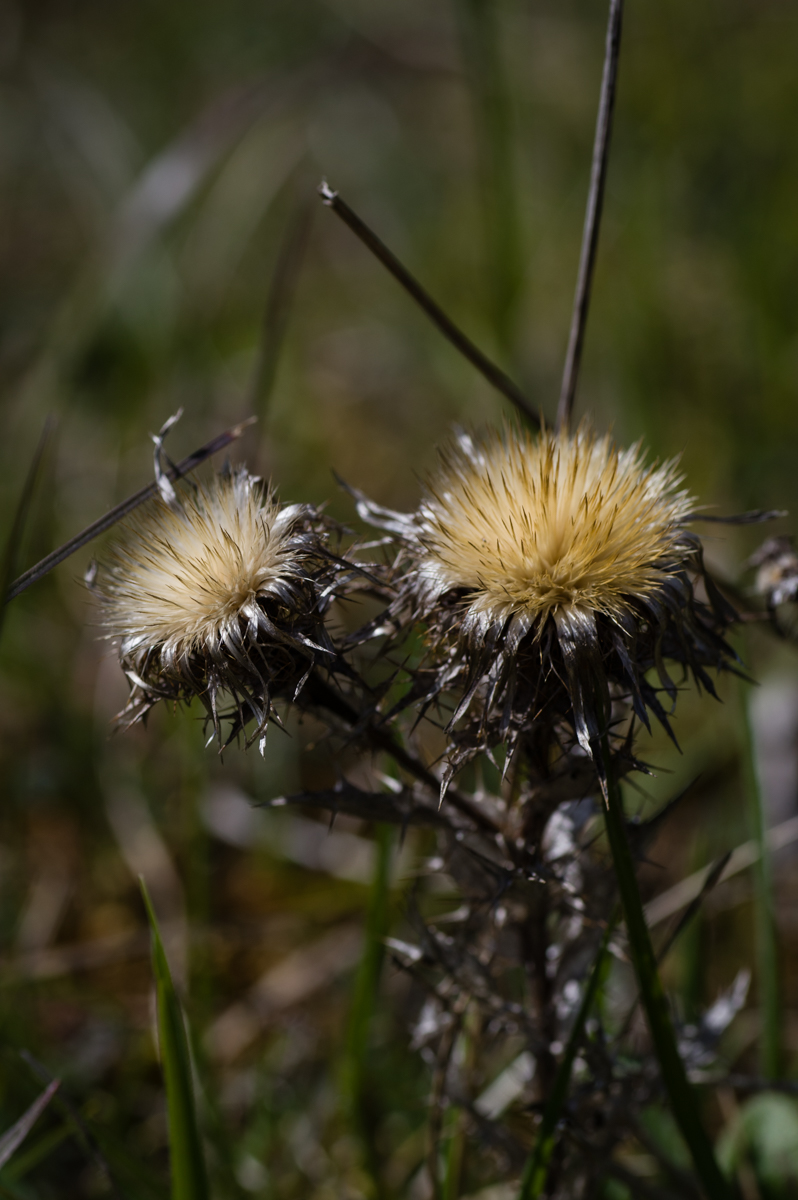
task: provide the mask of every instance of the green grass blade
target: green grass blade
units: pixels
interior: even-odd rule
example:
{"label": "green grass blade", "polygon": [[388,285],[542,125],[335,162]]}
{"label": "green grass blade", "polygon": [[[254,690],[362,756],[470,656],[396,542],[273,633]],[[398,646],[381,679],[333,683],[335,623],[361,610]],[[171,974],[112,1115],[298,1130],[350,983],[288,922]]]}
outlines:
{"label": "green grass blade", "polygon": [[447,1110],[446,1121],[444,1176],[442,1191],[443,1200],[458,1200],[461,1194],[461,1180],[466,1147],[465,1134],[460,1109],[453,1105]]}
{"label": "green grass blade", "polygon": [[609,941],[615,924],[614,920],[609,923],[598,952],[555,1079],[553,1087],[545,1106],[535,1145],[525,1167],[518,1200],[536,1200],[545,1190],[549,1162],[554,1148],[556,1128],[567,1100],[573,1066],[584,1031],[587,1018],[596,998],[603,972]]}
{"label": "green grass blade", "polygon": [[728,1200],[733,1195],[730,1186],[719,1169],[710,1140],[703,1126],[696,1094],[689,1082],[676,1042],[667,1001],[659,975],[655,956],[644,914],[636,877],[634,862],[627,838],[621,793],[613,772],[606,734],[601,743],[601,753],[606,773],[605,822],[625,919],[630,952],[637,977],[642,1001],[663,1080],[677,1124],[691,1154],[696,1172],[709,1200]]}
{"label": "green grass blade", "polygon": [[172,1182],[172,1200],[210,1200],[202,1141],[198,1125],[188,1043],[182,1009],[174,988],[156,917],[143,878],[141,888],[151,928],[153,969],[156,983],[158,1026],[161,1056],[166,1086]]}
{"label": "green grass blade", "polygon": [[778,949],[771,858],[766,837],[766,822],[747,695],[748,685],[741,681],[741,710],[743,777],[751,833],[758,850],[758,856],[752,867],[754,886],[754,909],[758,992],[762,1023],[761,1042],[761,1071],[766,1078],[775,1079],[780,1077],[782,1062],[782,1037]]}
{"label": "green grass blade", "polygon": [[371,1029],[377,1002],[380,975],[384,956],[384,939],[388,931],[390,896],[390,872],[395,836],[392,826],[381,824],[376,829],[376,858],[374,878],[371,888],[366,920],[364,949],[354,981],[341,1076],[342,1095],[351,1120],[361,1141],[368,1169],[377,1183],[378,1163],[370,1134],[374,1121],[369,1111],[365,1076]]}

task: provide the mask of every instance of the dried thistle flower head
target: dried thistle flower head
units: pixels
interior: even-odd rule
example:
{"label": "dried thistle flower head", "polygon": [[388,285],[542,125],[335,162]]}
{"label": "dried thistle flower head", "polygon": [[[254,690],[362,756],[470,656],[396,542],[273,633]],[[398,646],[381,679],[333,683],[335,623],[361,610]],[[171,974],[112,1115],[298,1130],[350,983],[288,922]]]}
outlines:
{"label": "dried thistle flower head", "polygon": [[429,703],[446,691],[460,696],[450,723],[449,773],[476,753],[504,740],[512,748],[534,728],[569,726],[593,758],[609,720],[610,691],[628,694],[645,723],[649,707],[667,726],[667,716],[646,673],[655,665],[663,688],[675,698],[675,686],[665,672],[663,659],[677,660],[712,691],[705,667],[722,665],[731,654],[721,634],[734,615],[708,580],[706,602],[693,594],[696,577],[705,576],[699,540],[685,528],[694,507],[674,463],[647,466],[639,446],[620,450],[585,425],[572,434],[543,432],[537,437],[514,428],[477,437],[462,433],[441,450],[439,468],[429,476],[421,504],[415,514],[388,513],[359,496],[360,516],[397,534],[401,546],[396,597],[388,617],[398,635],[417,622],[427,624],[428,657],[417,673],[409,697]]}
{"label": "dried thistle flower head", "polygon": [[131,722],[140,719],[160,699],[201,699],[219,733],[218,695],[226,692],[234,699],[233,735],[254,718],[256,726],[253,738],[264,734],[268,719],[274,719],[273,697],[295,698],[316,660],[331,660],[335,654],[324,624],[324,614],[342,565],[324,546],[332,525],[308,505],[280,506],[271,490],[243,467],[214,474],[206,483],[181,483],[172,497],[160,495],[134,513],[99,566],[92,588],[103,603],[102,625],[118,647],[121,663],[131,683],[131,696],[124,714]]}
{"label": "dried thistle flower head", "polygon": [[607,435],[601,439],[585,428],[563,439],[545,431],[536,441],[527,433],[489,434],[479,445],[466,435],[444,448],[417,517],[419,586],[435,598],[455,588],[467,591],[466,619],[502,623],[513,618],[540,631],[549,615],[561,620],[573,609],[615,616],[628,610],[630,602],[652,596],[681,555],[683,524],[693,505],[690,496],[677,488],[680,480],[674,463],[646,468],[638,445],[621,453]]}

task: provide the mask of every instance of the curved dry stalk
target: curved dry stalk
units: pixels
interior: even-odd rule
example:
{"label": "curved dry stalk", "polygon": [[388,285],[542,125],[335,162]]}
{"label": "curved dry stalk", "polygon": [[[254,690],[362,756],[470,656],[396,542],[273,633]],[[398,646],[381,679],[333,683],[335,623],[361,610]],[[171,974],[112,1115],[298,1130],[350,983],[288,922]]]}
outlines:
{"label": "curved dry stalk", "polygon": [[513,403],[521,415],[538,430],[542,424],[540,415],[509,376],[487,357],[456,325],[380,239],[324,180],[318,190],[323,202],[347,225],[413,298],[448,341],[472,364],[493,387]]}

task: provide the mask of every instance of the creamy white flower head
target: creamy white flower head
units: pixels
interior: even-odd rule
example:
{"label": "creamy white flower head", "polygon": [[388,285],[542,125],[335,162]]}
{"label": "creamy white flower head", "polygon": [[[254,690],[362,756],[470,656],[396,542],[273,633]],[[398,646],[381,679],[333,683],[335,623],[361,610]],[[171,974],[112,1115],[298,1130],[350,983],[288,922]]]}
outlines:
{"label": "creamy white flower head", "polygon": [[280,507],[272,494],[244,470],[215,476],[207,483],[181,493],[179,503],[171,507],[158,497],[129,521],[124,538],[113,547],[105,565],[107,605],[103,623],[111,636],[118,639],[124,654],[146,645],[157,646],[169,657],[185,656],[222,640],[239,619],[258,622],[257,602],[267,597],[291,601],[290,586],[303,576],[303,545],[296,540],[297,521],[306,513],[302,506]]}
{"label": "creamy white flower head", "polygon": [[295,696],[318,654],[329,658],[333,652],[323,622],[339,563],[323,546],[328,523],[308,505],[280,506],[270,489],[243,467],[213,475],[206,483],[181,483],[171,503],[160,495],[134,513],[100,565],[93,589],[103,603],[102,625],[119,649],[120,659],[133,687],[127,713],[137,720],[160,698],[187,699],[199,695],[217,723],[216,695],[223,690],[237,701],[242,726],[241,703],[245,704],[261,733],[272,712],[271,695]]}
{"label": "creamy white flower head", "polygon": [[416,515],[418,588],[430,599],[454,589],[466,591],[469,612],[499,624],[520,613],[532,625],[570,609],[617,616],[635,599],[646,599],[662,586],[663,572],[672,570],[684,537],[684,523],[694,503],[684,490],[674,462],[647,467],[638,445],[619,452],[609,436],[599,438],[586,426],[569,436],[544,432],[536,437],[516,429],[488,433],[478,442],[464,433],[441,451],[439,469],[427,480],[427,494]]}

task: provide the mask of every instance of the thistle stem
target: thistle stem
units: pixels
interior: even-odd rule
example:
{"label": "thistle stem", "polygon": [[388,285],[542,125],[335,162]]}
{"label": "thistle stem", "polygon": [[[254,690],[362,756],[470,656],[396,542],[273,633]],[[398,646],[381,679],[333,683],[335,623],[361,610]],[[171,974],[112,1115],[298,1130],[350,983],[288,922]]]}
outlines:
{"label": "thistle stem", "polygon": [[667,1001],[658,972],[656,960],[644,914],[637,882],[634,863],[627,838],[621,792],[613,772],[606,733],[601,740],[601,753],[605,774],[605,822],[624,914],[630,951],[655,1051],[676,1122],[689,1149],[697,1175],[709,1200],[729,1200],[733,1193],[717,1164],[711,1142],[702,1124],[696,1094],[689,1082],[677,1046]]}
{"label": "thistle stem", "polygon": [[[440,795],[440,781],[428,768],[405,749],[389,730],[364,719],[348,700],[314,672],[306,686],[315,701],[334,715],[339,717],[354,730],[360,731],[371,743],[373,747],[388,754],[396,764],[436,794]],[[446,793],[448,801],[484,831],[495,834],[500,832],[500,828],[489,814],[483,811],[466,795],[450,787]]]}
{"label": "thistle stem", "polygon": [[614,919],[609,922],[597,954],[589,980],[585,989],[580,1007],[573,1024],[566,1048],[545,1106],[535,1144],[525,1167],[518,1200],[535,1200],[545,1191],[549,1164],[555,1144],[555,1133],[567,1099],[573,1067],[590,1010],[596,998],[601,978],[609,942],[615,923]]}

